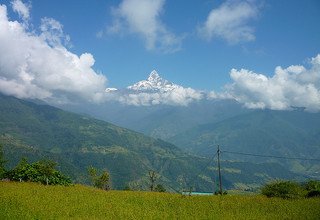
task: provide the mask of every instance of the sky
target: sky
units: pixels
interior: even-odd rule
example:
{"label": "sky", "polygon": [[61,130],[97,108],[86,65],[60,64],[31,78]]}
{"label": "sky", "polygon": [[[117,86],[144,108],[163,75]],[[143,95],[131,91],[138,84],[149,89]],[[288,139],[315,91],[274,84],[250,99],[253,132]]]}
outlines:
{"label": "sky", "polygon": [[208,92],[205,96],[213,98],[232,97],[250,108],[288,109],[292,106],[303,106],[313,111],[320,111],[320,27],[320,1],[316,0],[267,0],[248,0],[244,1],[234,0],[219,1],[215,0],[114,0],[68,1],[56,0],[26,1],[22,0],[4,1],[0,0],[0,50],[0,91],[23,98],[34,98],[64,102],[79,96],[83,99],[97,102],[108,100],[103,93],[106,87],[124,88],[146,78],[152,70],[156,70],[163,78],[180,85],[178,93],[166,95],[162,99],[179,96],[194,99],[203,98],[200,92]]}

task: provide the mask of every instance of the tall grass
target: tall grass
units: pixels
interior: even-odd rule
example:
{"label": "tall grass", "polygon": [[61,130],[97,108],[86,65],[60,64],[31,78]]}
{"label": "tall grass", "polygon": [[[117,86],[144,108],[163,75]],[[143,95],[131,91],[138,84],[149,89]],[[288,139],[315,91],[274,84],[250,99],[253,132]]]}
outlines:
{"label": "tall grass", "polygon": [[104,191],[80,185],[68,187],[58,186],[46,186],[30,183],[22,183],[0,182],[0,219],[68,219],[72,218],[81,219],[219,219],[320,219],[320,198],[306,199],[287,200],[276,198],[268,198],[259,195],[251,196],[236,195],[218,196],[184,196],[176,194],[143,192],[119,191]]}

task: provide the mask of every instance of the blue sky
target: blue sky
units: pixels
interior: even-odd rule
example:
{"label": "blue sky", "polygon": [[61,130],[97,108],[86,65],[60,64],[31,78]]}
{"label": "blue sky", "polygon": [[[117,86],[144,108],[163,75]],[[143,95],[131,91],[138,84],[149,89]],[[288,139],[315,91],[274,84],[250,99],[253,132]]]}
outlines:
{"label": "blue sky", "polygon": [[[2,91],[20,97],[33,97],[43,99],[50,97],[57,91],[73,93],[80,92],[87,98],[100,99],[101,91],[106,87],[124,88],[147,77],[152,70],[157,70],[162,77],[177,84],[199,90],[223,92],[226,84],[234,84],[228,91],[235,99],[240,100],[252,107],[268,107],[281,109],[291,105],[293,95],[290,89],[280,91],[283,100],[268,100],[279,87],[294,87],[294,82],[301,85],[301,97],[308,95],[310,82],[314,88],[316,96],[310,103],[320,100],[318,64],[316,60],[320,50],[320,1],[316,0],[270,0],[266,1],[252,0],[241,1],[237,0],[220,1],[216,0],[111,0],[107,1],[99,0],[90,1],[68,0],[48,0],[34,1],[13,0],[0,2],[5,19],[3,28],[6,32],[0,40],[0,48],[13,56],[19,49],[28,58],[17,65],[9,66],[6,60],[9,56],[0,57],[0,70],[4,70],[8,73],[16,74],[17,78],[1,73],[3,78]],[[40,49],[35,49],[44,43],[52,48],[46,54],[55,53],[57,66],[49,61],[46,77],[52,79],[52,84],[44,77],[45,73],[40,73],[40,62],[45,63],[45,56],[41,56]],[[281,66],[293,84],[283,86],[275,75],[276,66]],[[269,93],[256,97],[257,88],[253,89],[249,82],[255,84],[264,83]],[[299,82],[295,74],[312,74],[316,77],[307,84],[304,75]],[[23,30],[18,33],[9,28],[9,23],[17,21]],[[287,69],[290,65],[299,65],[304,67]],[[74,77],[73,72],[84,74],[79,78]],[[67,81],[62,78],[70,80],[70,85],[58,83]],[[84,93],[85,90],[95,94],[92,96]],[[236,98],[235,91],[243,94]],[[75,60],[68,64],[70,56]],[[53,86],[55,79],[59,86]],[[28,37],[27,44],[23,44]]]}
{"label": "blue sky", "polygon": [[[206,20],[211,10],[220,6],[226,1],[194,0],[183,1],[185,0],[165,1],[159,19],[171,32],[178,36],[183,36],[181,50],[173,53],[167,53],[156,50],[147,50],[144,45],[144,40],[137,34],[105,35],[101,38],[97,38],[97,33],[109,27],[112,23],[112,8],[118,7],[121,1],[104,1],[100,0],[88,1],[77,1],[73,0],[63,1],[42,0],[31,2],[31,20],[34,26],[38,26],[42,17],[52,17],[61,23],[66,34],[70,35],[73,46],[70,50],[77,54],[89,52],[94,56],[96,62],[94,68],[107,76],[109,87],[124,87],[147,77],[151,70],[156,69],[164,78],[182,85],[200,89],[209,90],[213,89],[218,90],[226,83],[230,81],[229,73],[232,68],[244,68],[268,75],[274,73],[274,68],[279,65],[284,67],[295,64],[303,64],[307,58],[315,56],[320,50],[320,30],[318,21],[320,20],[320,4],[319,0],[256,1],[252,4],[259,5],[258,14],[255,18],[249,19],[247,23],[254,29],[255,40],[247,42],[241,42],[231,45],[223,39],[214,37],[209,41],[200,38],[197,34],[197,27]],[[9,17],[15,17],[11,12]],[[9,6],[8,1],[3,2]]]}

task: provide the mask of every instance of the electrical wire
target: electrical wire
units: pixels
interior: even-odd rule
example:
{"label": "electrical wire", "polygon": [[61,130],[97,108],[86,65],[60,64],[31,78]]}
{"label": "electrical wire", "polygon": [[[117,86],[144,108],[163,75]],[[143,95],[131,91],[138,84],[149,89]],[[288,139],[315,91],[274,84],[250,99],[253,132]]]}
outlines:
{"label": "electrical wire", "polygon": [[221,151],[222,153],[235,154],[249,156],[261,157],[270,158],[284,159],[293,160],[297,160],[314,161],[320,161],[320,159],[314,158],[310,158],[294,157],[289,157],[281,156],[269,155],[255,154],[249,153],[237,152],[231,151],[227,151],[223,150],[225,151]]}

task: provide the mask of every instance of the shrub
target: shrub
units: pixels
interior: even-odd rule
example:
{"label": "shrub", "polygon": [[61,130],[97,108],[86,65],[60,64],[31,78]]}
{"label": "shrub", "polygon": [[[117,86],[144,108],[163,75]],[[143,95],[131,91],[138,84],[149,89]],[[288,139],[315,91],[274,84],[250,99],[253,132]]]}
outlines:
{"label": "shrub", "polygon": [[89,166],[87,169],[89,175],[93,185],[95,187],[106,190],[110,190],[111,189],[110,182],[110,176],[109,172],[105,170],[100,174],[98,174],[99,172],[97,169],[92,166]]}
{"label": "shrub", "polygon": [[159,184],[157,184],[155,188],[155,191],[158,192],[166,192],[166,190],[163,185]]}
{"label": "shrub", "polygon": [[3,148],[1,144],[0,147],[0,181],[1,179],[6,177],[6,173],[5,166],[6,160],[4,158]]}
{"label": "shrub", "polygon": [[307,197],[309,198],[314,197],[320,197],[320,190],[312,190],[308,192],[306,196]]}
{"label": "shrub", "polygon": [[305,191],[306,190],[307,190],[307,194],[306,197],[320,197],[320,181],[314,180],[310,180],[304,184]]}
{"label": "shrub", "polygon": [[262,187],[261,192],[262,194],[267,196],[268,197],[278,197],[287,199],[294,198],[299,198],[304,197],[306,193],[302,186],[295,182],[289,181],[276,181],[265,185],[265,186]]}
{"label": "shrub", "polygon": [[48,160],[43,160],[39,161],[29,164],[27,160],[28,159],[22,158],[18,165],[7,173],[9,179],[15,181],[22,181],[39,182],[43,184],[52,185],[68,185],[72,184],[70,178],[64,175],[55,169],[56,163],[52,161]]}

